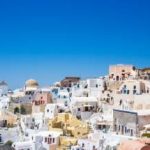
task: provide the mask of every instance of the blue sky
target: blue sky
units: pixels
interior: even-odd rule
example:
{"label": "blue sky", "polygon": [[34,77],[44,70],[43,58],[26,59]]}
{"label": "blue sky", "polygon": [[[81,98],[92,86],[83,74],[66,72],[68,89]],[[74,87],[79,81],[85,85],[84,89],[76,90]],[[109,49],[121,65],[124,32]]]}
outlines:
{"label": "blue sky", "polygon": [[150,66],[150,0],[126,0],[122,1],[118,0],[13,0],[0,0],[0,69],[1,67],[0,76],[0,80],[6,80],[11,88],[20,87],[23,85],[25,80],[29,78],[34,78],[38,80],[41,85],[47,85],[63,78],[67,75],[75,75],[83,77],[94,77],[106,74],[108,71],[109,64],[133,64],[139,67],[145,67]]}

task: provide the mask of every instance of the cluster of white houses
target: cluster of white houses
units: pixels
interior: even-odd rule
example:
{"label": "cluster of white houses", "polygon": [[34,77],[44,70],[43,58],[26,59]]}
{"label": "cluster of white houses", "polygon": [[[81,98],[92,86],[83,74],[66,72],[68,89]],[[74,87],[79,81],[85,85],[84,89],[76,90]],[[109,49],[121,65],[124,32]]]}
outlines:
{"label": "cluster of white houses", "polygon": [[3,81],[0,84],[0,148],[6,146],[7,141],[12,141],[11,149],[16,150],[150,150],[150,72],[150,68],[138,69],[132,65],[110,65],[108,75],[102,77],[85,79],[83,80],[78,77],[67,77],[63,80],[47,87],[41,87],[37,81],[32,79],[26,81],[24,86],[21,88],[13,91],[9,90],[7,83]]}

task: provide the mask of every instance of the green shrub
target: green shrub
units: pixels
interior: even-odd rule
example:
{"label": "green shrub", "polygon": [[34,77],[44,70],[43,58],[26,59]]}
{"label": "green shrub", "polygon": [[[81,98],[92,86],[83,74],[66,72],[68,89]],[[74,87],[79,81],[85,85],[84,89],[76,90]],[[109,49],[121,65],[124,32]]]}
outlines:
{"label": "green shrub", "polygon": [[21,105],[20,111],[21,109],[21,114],[26,114],[26,110],[23,105],[22,107]]}
{"label": "green shrub", "polygon": [[144,133],[143,132],[142,137],[145,137],[150,138],[150,133]]}
{"label": "green shrub", "polygon": [[4,144],[7,145],[11,147],[13,143],[13,142],[9,140],[10,141],[8,141]]}
{"label": "green shrub", "polygon": [[14,114],[19,113],[19,111],[20,111],[18,107],[15,107],[14,112]]}

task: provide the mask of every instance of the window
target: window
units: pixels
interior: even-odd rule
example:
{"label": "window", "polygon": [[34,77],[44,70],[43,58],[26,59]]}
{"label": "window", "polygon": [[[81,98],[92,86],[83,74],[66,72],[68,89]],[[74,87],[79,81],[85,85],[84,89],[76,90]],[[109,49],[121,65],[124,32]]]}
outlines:
{"label": "window", "polygon": [[65,102],[65,106],[68,106],[68,104],[66,100]]}
{"label": "window", "polygon": [[86,90],[88,87],[88,85],[86,85],[85,88]]}
{"label": "window", "polygon": [[114,130],[117,131],[117,125],[115,123],[114,128]]}
{"label": "window", "polygon": [[116,81],[119,81],[119,76],[116,76]]}
{"label": "window", "polygon": [[124,134],[124,126],[122,124],[121,129],[121,133]]}
{"label": "window", "polygon": [[127,133],[127,127],[125,127],[125,133]]}
{"label": "window", "polygon": [[110,99],[108,97],[106,100],[108,104]]}
{"label": "window", "polygon": [[120,126],[119,124],[119,129],[118,129],[120,132]]}
{"label": "window", "polygon": [[130,130],[130,135],[133,136],[133,129]]}
{"label": "window", "polygon": [[133,90],[133,94],[136,94],[136,90]]}
{"label": "window", "polygon": [[134,84],[133,89],[136,89],[136,86]]}
{"label": "window", "polygon": [[120,105],[122,105],[122,100],[120,100]]}
{"label": "window", "polygon": [[85,107],[85,111],[89,111],[88,107]]}
{"label": "window", "polygon": [[131,93],[129,92],[131,91],[127,90],[127,94]]}
{"label": "window", "polygon": [[49,109],[47,109],[47,112],[49,112]]}
{"label": "window", "polygon": [[48,144],[51,144],[51,138],[48,138]]}

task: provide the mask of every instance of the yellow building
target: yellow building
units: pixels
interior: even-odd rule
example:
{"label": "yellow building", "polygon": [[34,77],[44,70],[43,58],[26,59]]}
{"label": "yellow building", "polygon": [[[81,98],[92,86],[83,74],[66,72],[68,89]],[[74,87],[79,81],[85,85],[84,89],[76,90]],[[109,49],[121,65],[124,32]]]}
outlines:
{"label": "yellow building", "polygon": [[88,134],[89,130],[89,128],[87,124],[87,123],[84,122],[79,120],[75,117],[68,113],[61,113],[53,119],[49,120],[49,130],[53,129],[54,128],[58,128],[63,129],[63,131],[65,135],[69,135],[77,138],[81,137],[87,134]]}
{"label": "yellow building", "polygon": [[2,125],[6,126],[11,127],[17,124],[17,116],[13,114],[10,112],[1,112],[0,110],[0,126],[4,126]]}
{"label": "yellow building", "polygon": [[61,136],[60,139],[60,146],[56,149],[59,150],[65,150],[73,145],[76,145],[77,143],[77,138],[64,136]]}

